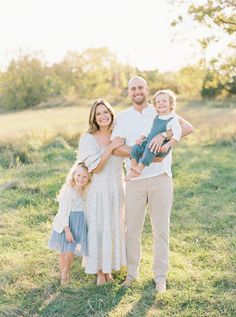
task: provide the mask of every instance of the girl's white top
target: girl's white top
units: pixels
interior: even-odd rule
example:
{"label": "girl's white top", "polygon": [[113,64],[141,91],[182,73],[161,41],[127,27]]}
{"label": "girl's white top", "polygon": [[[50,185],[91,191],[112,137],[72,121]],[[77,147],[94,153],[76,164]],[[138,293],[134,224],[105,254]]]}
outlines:
{"label": "girl's white top", "polygon": [[76,189],[68,185],[66,185],[66,186],[62,188],[59,198],[59,206],[58,211],[54,219],[53,224],[53,228],[56,232],[60,233],[63,231],[65,227],[69,225],[69,217],[71,212],[82,211],[84,211],[84,200],[76,190]]}

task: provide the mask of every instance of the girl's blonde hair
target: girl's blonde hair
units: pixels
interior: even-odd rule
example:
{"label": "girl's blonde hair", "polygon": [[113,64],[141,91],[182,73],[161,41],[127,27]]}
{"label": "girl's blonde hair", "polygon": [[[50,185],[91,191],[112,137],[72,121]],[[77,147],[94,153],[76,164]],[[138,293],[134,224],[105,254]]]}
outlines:
{"label": "girl's blonde hair", "polygon": [[88,133],[93,134],[98,130],[99,130],[99,127],[96,121],[96,108],[100,105],[104,105],[108,110],[111,116],[111,117],[110,129],[112,130],[113,126],[114,116],[114,111],[111,105],[104,99],[96,99],[93,103],[93,104],[90,110],[89,121],[89,127],[87,131]]}
{"label": "girl's blonde hair", "polygon": [[171,90],[165,89],[167,90],[160,90],[156,92],[152,98],[152,103],[155,107],[156,105],[156,99],[159,95],[164,94],[168,95],[170,103],[170,110],[172,111],[176,109],[176,105],[177,105],[176,101],[176,97],[175,93]]}
{"label": "girl's blonde hair", "polygon": [[70,170],[66,178],[66,180],[65,184],[71,186],[71,187],[75,186],[76,182],[75,184],[75,174],[78,167],[82,167],[82,168],[88,172],[89,177],[89,182],[85,185],[87,186],[91,180],[91,177],[89,172],[88,171],[88,169],[84,162],[82,162],[76,161]]}
{"label": "girl's blonde hair", "polygon": [[76,161],[71,168],[68,174],[67,175],[66,180],[59,193],[57,197],[57,201],[61,200],[60,199],[60,196],[62,192],[65,188],[69,186],[70,187],[74,187],[76,183],[75,182],[75,174],[77,170],[78,167],[81,167],[88,172],[89,178],[89,180],[85,187],[85,190],[91,181],[91,175],[88,171],[88,169],[84,162],[82,162]]}

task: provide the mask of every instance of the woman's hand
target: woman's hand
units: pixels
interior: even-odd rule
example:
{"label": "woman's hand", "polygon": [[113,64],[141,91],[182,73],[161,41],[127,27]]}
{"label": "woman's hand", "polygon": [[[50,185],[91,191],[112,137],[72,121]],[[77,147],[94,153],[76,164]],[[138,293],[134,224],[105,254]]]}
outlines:
{"label": "woman's hand", "polygon": [[69,227],[66,227],[65,229],[66,241],[70,243],[74,243],[74,239]]}
{"label": "woman's hand", "polygon": [[164,137],[160,134],[157,135],[150,141],[149,146],[148,146],[151,152],[155,153],[160,152],[161,146],[164,140]]}
{"label": "woman's hand", "polygon": [[113,150],[116,149],[125,144],[125,138],[120,137],[116,137],[112,140],[111,144],[110,144]]}

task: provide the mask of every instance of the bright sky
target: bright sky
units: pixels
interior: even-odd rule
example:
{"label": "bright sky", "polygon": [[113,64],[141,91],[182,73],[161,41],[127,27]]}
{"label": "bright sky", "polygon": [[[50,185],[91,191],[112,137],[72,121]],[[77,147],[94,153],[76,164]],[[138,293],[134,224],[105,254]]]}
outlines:
{"label": "bright sky", "polygon": [[[38,0],[0,0],[0,68],[5,67],[13,57],[17,57],[20,52],[28,53],[42,50],[45,60],[51,63],[62,60],[68,50],[82,52],[85,48],[107,46],[113,52],[117,54],[119,61],[144,69],[157,69],[161,71],[176,70],[199,59],[200,49],[198,44],[190,46],[188,41],[180,41],[172,42],[174,32],[170,25],[173,15],[173,5],[171,6],[164,0]],[[188,34],[192,39],[194,35]]]}

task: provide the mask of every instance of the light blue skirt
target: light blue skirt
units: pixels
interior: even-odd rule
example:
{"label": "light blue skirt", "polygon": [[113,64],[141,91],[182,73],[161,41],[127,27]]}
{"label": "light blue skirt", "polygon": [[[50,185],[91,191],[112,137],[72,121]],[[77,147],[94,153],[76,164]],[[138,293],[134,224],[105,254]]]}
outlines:
{"label": "light blue skirt", "polygon": [[74,211],[70,213],[69,220],[69,226],[75,242],[67,242],[66,239],[65,231],[59,233],[54,230],[53,229],[48,243],[49,248],[53,250],[57,251],[61,253],[70,252],[74,253],[77,256],[88,256],[87,235],[87,227],[84,212],[82,211]]}

